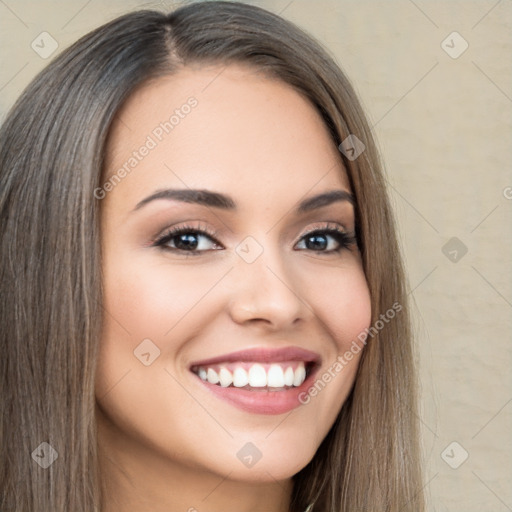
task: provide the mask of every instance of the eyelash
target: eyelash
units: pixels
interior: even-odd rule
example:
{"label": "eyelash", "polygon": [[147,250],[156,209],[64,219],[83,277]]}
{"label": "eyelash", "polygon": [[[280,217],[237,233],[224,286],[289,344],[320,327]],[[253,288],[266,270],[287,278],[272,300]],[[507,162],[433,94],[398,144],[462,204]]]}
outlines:
{"label": "eyelash", "polygon": [[[196,256],[211,250],[196,250],[198,249],[189,250],[179,249],[175,247],[169,247],[165,245],[174,238],[184,234],[193,234],[206,236],[217,245],[221,245],[217,240],[217,233],[204,226],[195,227],[190,225],[184,225],[179,227],[171,228],[151,245],[162,248],[161,249],[184,254],[192,256]],[[327,223],[326,225],[315,229],[305,234],[300,238],[299,242],[310,236],[318,234],[326,234],[331,236],[338,242],[339,246],[337,249],[332,249],[328,251],[322,250],[308,250],[320,254],[334,254],[339,253],[343,250],[348,249],[353,245],[358,243],[355,236],[342,230],[338,226],[330,227]],[[309,249],[300,249],[304,251]]]}

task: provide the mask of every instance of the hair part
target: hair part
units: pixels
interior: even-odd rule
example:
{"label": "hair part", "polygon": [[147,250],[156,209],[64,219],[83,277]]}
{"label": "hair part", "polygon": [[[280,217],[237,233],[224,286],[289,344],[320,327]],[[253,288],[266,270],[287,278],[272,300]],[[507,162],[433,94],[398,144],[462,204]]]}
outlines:
{"label": "hair part", "polygon": [[[291,23],[261,8],[235,2],[195,2],[168,14],[143,10],[124,15],[82,37],[40,72],[14,104],[0,131],[0,223],[2,264],[0,274],[3,290],[0,309],[1,335],[1,430],[0,509],[15,512],[100,512],[102,497],[96,437],[94,379],[102,319],[100,204],[93,191],[101,185],[108,131],[124,101],[141,85],[162,76],[171,75],[191,64],[246,64],[289,85],[309,99],[321,115],[336,145],[354,133],[367,147],[357,160],[350,160],[340,153],[356,202],[356,233],[371,297],[372,325],[396,301],[403,310],[370,340],[364,348],[354,386],[337,419],[311,462],[294,477],[292,512],[302,512],[309,502],[315,501],[314,511],[375,510],[390,512],[424,511],[420,464],[412,338],[404,272],[380,159],[369,126],[353,87],[333,59],[315,40]],[[30,454],[45,440],[58,452],[58,462],[45,469],[36,464]]]}

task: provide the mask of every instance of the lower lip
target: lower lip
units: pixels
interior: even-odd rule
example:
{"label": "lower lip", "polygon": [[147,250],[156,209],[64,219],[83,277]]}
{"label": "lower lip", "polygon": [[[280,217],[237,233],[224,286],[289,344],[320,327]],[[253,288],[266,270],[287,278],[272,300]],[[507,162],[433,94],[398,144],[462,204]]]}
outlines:
{"label": "lower lip", "polygon": [[277,415],[288,412],[303,404],[299,399],[300,393],[305,393],[311,385],[312,380],[318,368],[314,368],[303,383],[299,387],[295,387],[279,391],[270,391],[266,388],[252,390],[248,390],[234,387],[224,387],[204,381],[194,374],[195,377],[213,394],[240,409],[250,413],[257,414]]}

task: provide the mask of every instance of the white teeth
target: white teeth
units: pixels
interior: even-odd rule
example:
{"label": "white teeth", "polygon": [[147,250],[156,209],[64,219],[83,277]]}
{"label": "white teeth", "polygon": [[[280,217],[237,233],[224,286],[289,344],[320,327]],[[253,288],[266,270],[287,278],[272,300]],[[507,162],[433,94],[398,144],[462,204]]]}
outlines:
{"label": "white teeth", "polygon": [[294,381],[294,372],[292,367],[288,367],[284,373],[284,384],[287,386],[292,386]]}
{"label": "white teeth", "polygon": [[284,375],[282,367],[276,364],[272,364],[268,370],[267,381],[267,385],[270,387],[284,387],[285,383],[284,379]]}
{"label": "white teeth", "polygon": [[207,381],[211,383],[211,384],[215,384],[219,383],[219,378],[217,372],[210,368],[208,368],[207,373]]}
{"label": "white teeth", "polygon": [[233,381],[233,377],[230,371],[224,368],[221,368],[219,372],[219,377],[220,385],[223,387],[227,387],[231,385]]}
{"label": "white teeth", "polygon": [[306,376],[306,374],[304,364],[301,363],[297,368],[294,373],[294,378],[293,385],[296,387],[300,386],[304,381]]}
{"label": "white teeth", "polygon": [[240,388],[247,386],[258,388],[267,387],[271,388],[298,387],[305,381],[306,377],[305,362],[299,362],[294,372],[293,366],[288,366],[285,370],[283,365],[274,363],[267,366],[268,370],[261,364],[256,363],[251,365],[248,371],[239,366],[235,368],[233,373],[225,367],[221,367],[218,372],[212,368],[200,367],[197,371],[197,375],[204,381],[223,387],[227,387],[232,386]]}
{"label": "white teeth", "polygon": [[238,367],[239,368],[236,368],[233,374],[233,385],[236,387],[242,387],[246,386],[249,382],[249,380],[247,372],[242,368]]}
{"label": "white teeth", "polygon": [[249,385],[252,387],[263,387],[267,386],[267,375],[264,367],[258,364],[251,365],[249,372]]}

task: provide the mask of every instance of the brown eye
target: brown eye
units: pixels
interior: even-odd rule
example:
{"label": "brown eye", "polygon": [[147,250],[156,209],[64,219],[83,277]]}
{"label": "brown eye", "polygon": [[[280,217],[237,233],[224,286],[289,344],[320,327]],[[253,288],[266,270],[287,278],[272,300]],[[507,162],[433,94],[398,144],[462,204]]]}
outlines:
{"label": "brown eye", "polygon": [[353,235],[336,228],[330,228],[328,229],[318,229],[304,235],[299,243],[304,242],[304,247],[300,247],[313,251],[327,253],[335,253],[348,248],[356,242],[355,238]]}
{"label": "brown eye", "polygon": [[222,247],[214,237],[214,233],[210,233],[209,231],[189,226],[182,226],[168,231],[155,242],[154,246],[160,247],[166,250],[184,252],[195,254],[212,250],[217,250]]}

